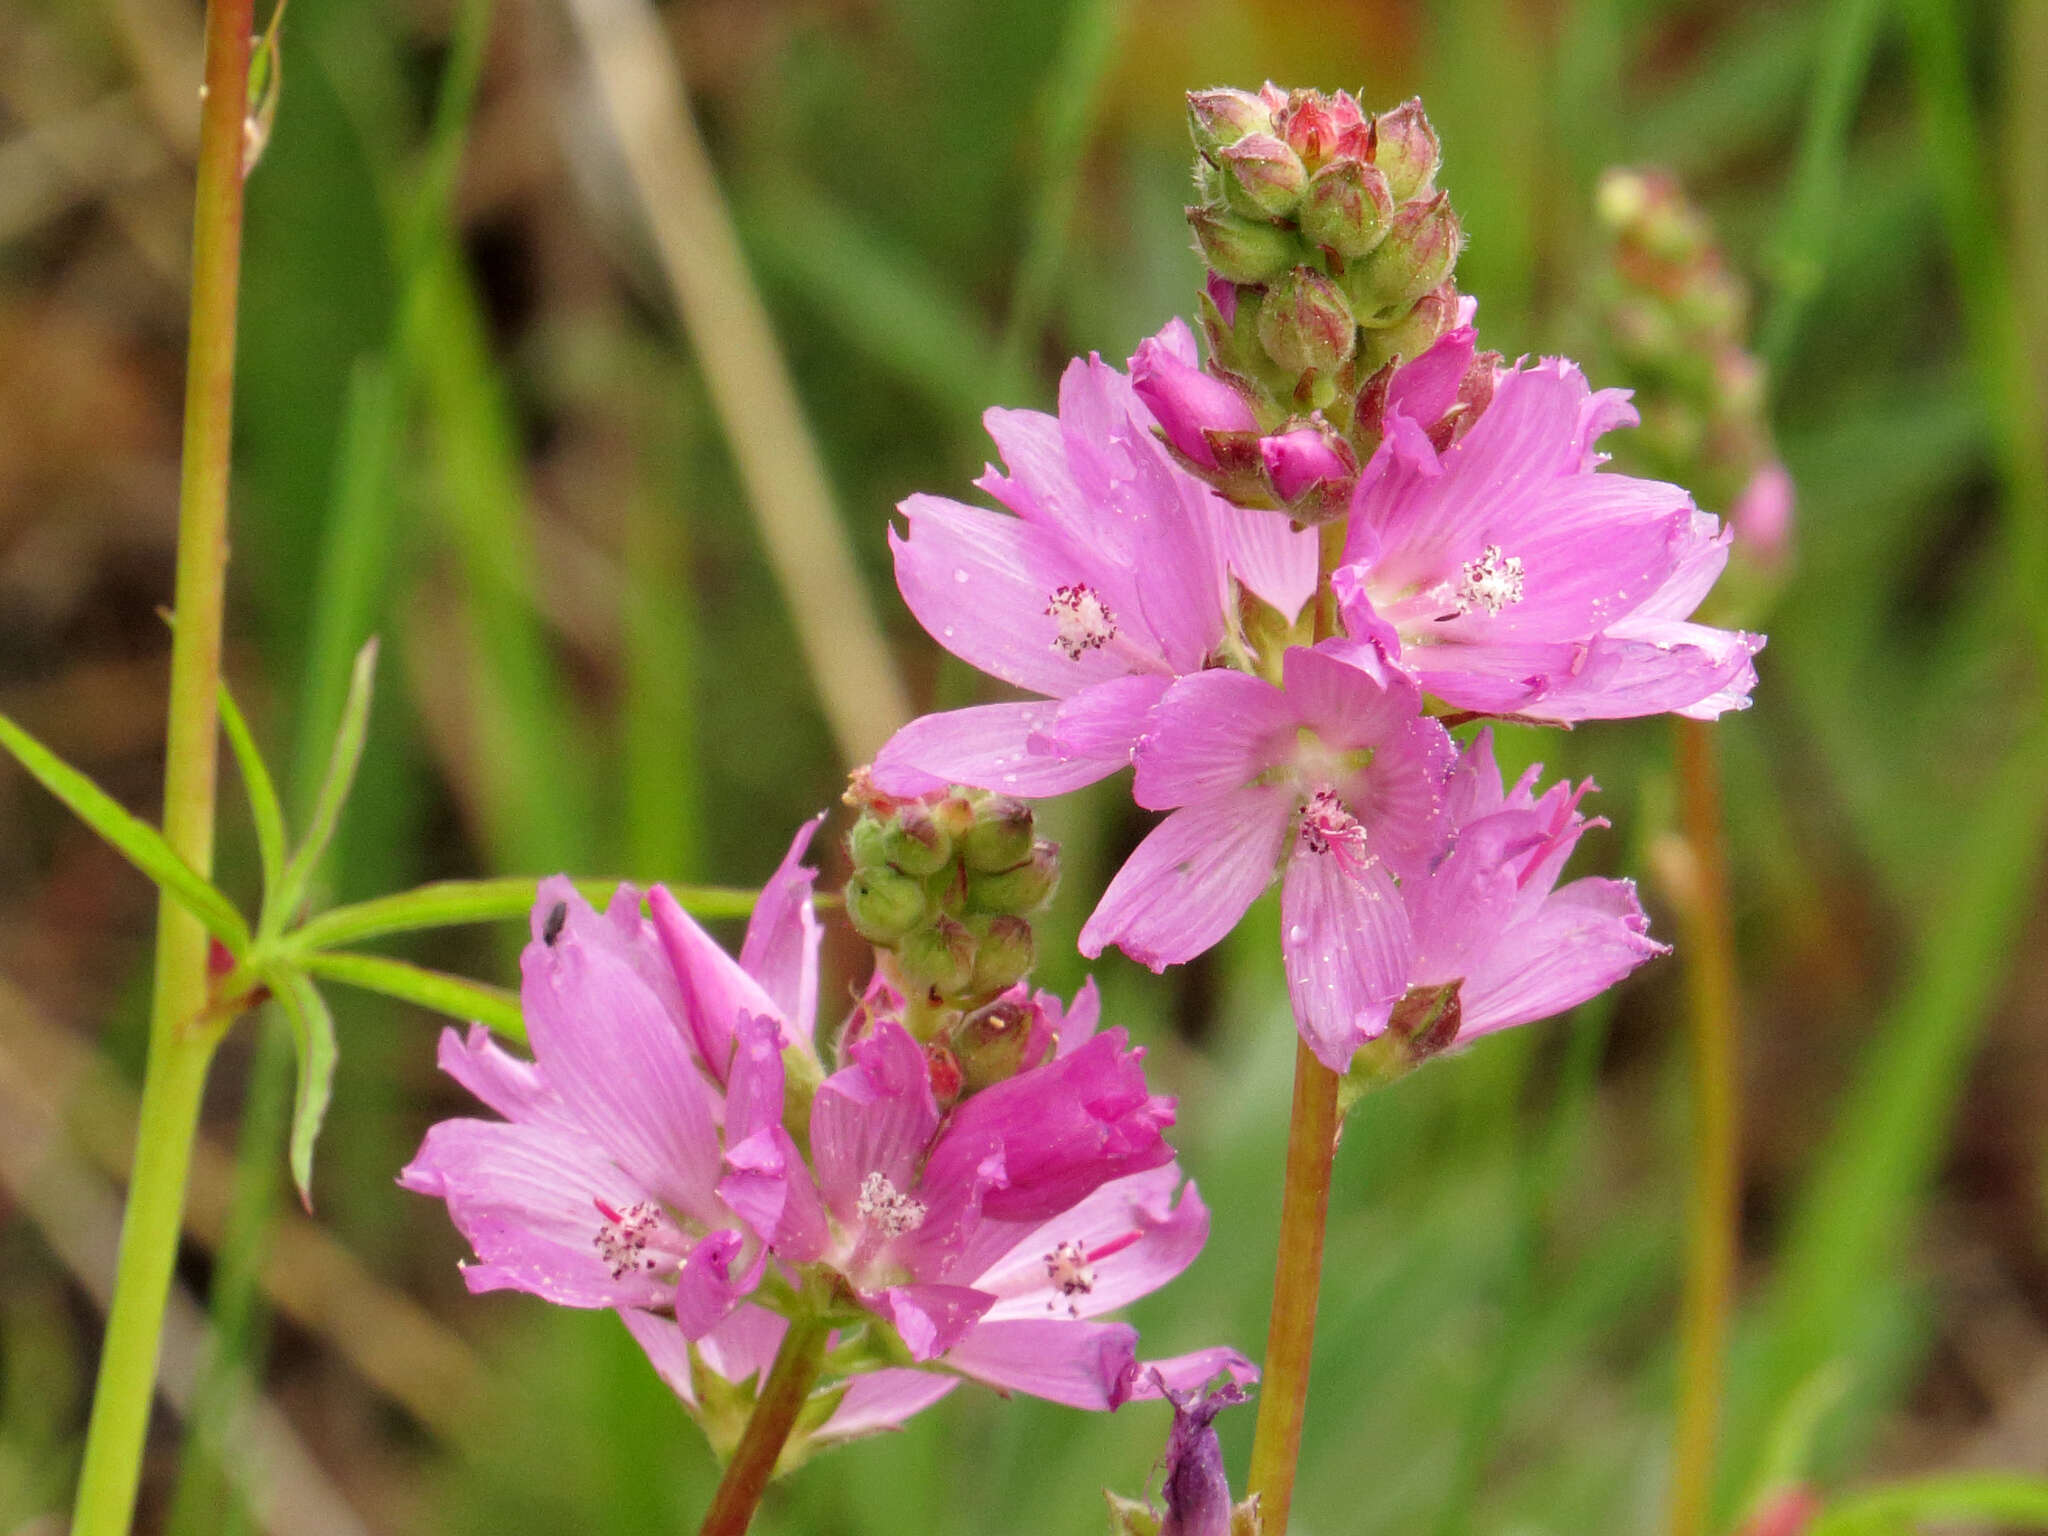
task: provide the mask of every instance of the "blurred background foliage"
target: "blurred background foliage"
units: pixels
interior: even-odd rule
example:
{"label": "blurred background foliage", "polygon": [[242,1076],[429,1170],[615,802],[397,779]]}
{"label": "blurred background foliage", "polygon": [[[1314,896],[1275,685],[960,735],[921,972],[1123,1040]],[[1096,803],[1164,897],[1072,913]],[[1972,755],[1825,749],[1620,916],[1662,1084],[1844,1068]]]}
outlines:
{"label": "blurred background foliage", "polygon": [[[683,321],[576,25],[622,13],[585,0],[294,0],[285,27],[283,109],[248,198],[229,669],[267,748],[306,792],[356,643],[374,629],[388,642],[372,748],[329,878],[344,898],[444,874],[554,870],[758,883],[796,823],[839,794],[846,719],[886,729],[887,694],[823,700],[799,640],[879,622],[914,706],[968,702],[983,684],[931,647],[892,594],[883,529],[912,489],[970,496],[988,403],[1049,405],[1065,357],[1118,357],[1193,298],[1180,93],[1211,83],[1349,85],[1372,107],[1424,95],[1471,242],[1459,275],[1495,348],[1597,354],[1595,177],[1616,161],[1679,171],[1755,282],[1781,447],[1800,488],[1797,563],[1772,613],[1756,709],[1722,724],[1745,996],[1744,1302],[1724,1446],[1723,1515],[1775,1480],[2048,1463],[2048,929],[2037,901],[2048,793],[2048,471],[2040,459],[2048,343],[2048,6],[1945,0],[1061,0],[699,0],[662,16],[835,503],[797,508],[799,545],[843,528],[867,587],[859,599],[781,579],[700,356],[729,356],[730,294]],[[352,996],[311,1218],[285,1196],[275,1026],[244,1026],[216,1074],[143,1506],[147,1530],[644,1532],[692,1522],[713,1485],[711,1457],[613,1319],[463,1292],[446,1215],[391,1184],[428,1120],[463,1103],[432,1071],[432,1021]],[[1581,1016],[1493,1038],[1367,1103],[1341,1149],[1297,1528],[1305,1532],[1642,1532],[1657,1524],[1666,1453],[1686,1123],[1676,966],[1665,961]],[[139,0],[0,0],[0,708],[153,814],[162,716],[198,11]],[[0,764],[0,1529],[57,1529],[80,1441],[142,1042],[151,894],[110,851]],[[1114,958],[1097,967],[1111,1007],[1182,1102],[1180,1144],[1216,1215],[1210,1251],[1138,1316],[1154,1352],[1263,1339],[1291,1046],[1269,911],[1214,955],[1159,979]],[[963,1391],[900,1434],[821,1457],[773,1495],[761,1529],[812,1533],[1096,1531],[1104,1484],[1135,1492],[1164,1439],[1157,1406],[1100,1418]],[[1639,875],[1667,933],[1670,900],[1654,879],[1672,820],[1667,733],[1645,723],[1511,737],[1505,755],[1600,778],[1613,824],[1580,867]],[[1069,856],[1045,976],[1078,984],[1070,936],[1142,822],[1116,784],[1048,812]],[[442,936],[426,957],[495,980],[511,976],[514,933]],[[252,889],[254,847],[230,808],[223,881]],[[713,228],[703,203],[666,210],[690,240]],[[1223,1421],[1240,1470],[1250,1418]]]}

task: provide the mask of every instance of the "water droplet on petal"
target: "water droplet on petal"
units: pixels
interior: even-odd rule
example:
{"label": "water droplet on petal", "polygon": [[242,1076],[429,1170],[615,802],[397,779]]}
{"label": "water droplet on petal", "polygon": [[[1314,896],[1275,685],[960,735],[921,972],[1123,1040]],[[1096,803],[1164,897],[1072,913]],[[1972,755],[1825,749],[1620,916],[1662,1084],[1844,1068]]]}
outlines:
{"label": "water droplet on petal", "polygon": [[963,568],[956,568],[953,573],[953,577],[957,583],[966,584],[970,578],[967,570]]}
{"label": "water droplet on petal", "polygon": [[1290,943],[1301,943],[1305,937],[1305,930],[1302,926],[1297,924],[1290,927],[1288,931],[1288,938]]}

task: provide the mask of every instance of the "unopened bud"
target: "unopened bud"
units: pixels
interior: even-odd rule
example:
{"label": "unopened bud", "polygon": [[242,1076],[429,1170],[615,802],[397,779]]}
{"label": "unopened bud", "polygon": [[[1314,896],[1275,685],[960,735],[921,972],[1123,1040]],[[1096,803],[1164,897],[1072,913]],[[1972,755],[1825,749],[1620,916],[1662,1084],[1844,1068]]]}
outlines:
{"label": "unopened bud", "polygon": [[962,923],[943,916],[910,934],[897,947],[898,966],[906,981],[914,986],[927,989],[942,996],[961,992],[972,980],[975,951],[975,937]]}
{"label": "unopened bud", "polygon": [[1273,285],[1258,313],[1258,337],[1270,357],[1283,369],[1298,374],[1312,371],[1328,374],[1349,359],[1356,347],[1356,320],[1342,293],[1329,278],[1309,267],[1296,267]]}
{"label": "unopened bud", "polygon": [[1276,218],[1294,213],[1309,179],[1301,159],[1288,145],[1269,133],[1252,133],[1217,152],[1225,197],[1239,211],[1253,217]]}
{"label": "unopened bud", "polygon": [[1385,239],[1364,262],[1349,269],[1357,277],[1346,282],[1352,299],[1367,323],[1389,324],[1398,319],[1401,311],[1450,278],[1463,244],[1462,228],[1446,194],[1439,193],[1433,198],[1406,203],[1397,210]]}
{"label": "unopened bud", "polygon": [[887,822],[873,813],[861,815],[847,836],[847,849],[851,863],[857,868],[869,868],[878,867],[889,862],[883,847],[889,831]]}
{"label": "unopened bud", "polygon": [[930,812],[921,806],[911,805],[903,808],[893,823],[887,828],[881,845],[886,861],[907,875],[926,876],[935,873],[948,863],[952,854],[952,839]]}
{"label": "unopened bud", "polygon": [[934,1041],[925,1046],[928,1075],[936,1104],[942,1111],[953,1106],[961,1096],[966,1086],[965,1074],[959,1061],[950,1049],[940,1042]]}
{"label": "unopened bud", "polygon": [[1301,522],[1320,523],[1342,514],[1348,507],[1349,495],[1356,478],[1355,464],[1345,443],[1325,426],[1311,425],[1262,439],[1260,447],[1267,474],[1276,496]]}
{"label": "unopened bud", "polygon": [[993,872],[1011,869],[1031,856],[1035,833],[1035,820],[1031,808],[1023,802],[1008,796],[996,796],[978,806],[975,824],[964,833],[959,842],[960,853],[970,871]]}
{"label": "unopened bud", "polygon": [[927,906],[923,882],[882,865],[857,869],[845,888],[845,905],[849,921],[858,933],[871,944],[894,945],[926,920]]}
{"label": "unopened bud", "polygon": [[966,892],[969,909],[980,913],[1026,915],[1043,906],[1056,891],[1060,873],[1059,847],[1052,842],[1040,840],[1032,845],[1028,858],[1013,868],[997,872],[975,872],[970,875]]}
{"label": "unopened bud", "polygon": [[1321,168],[1310,181],[1298,213],[1303,237],[1350,261],[1367,255],[1384,240],[1394,215],[1395,201],[1381,172],[1373,166],[1350,158],[1333,160]]}
{"label": "unopened bud", "polygon": [[1347,124],[1341,123],[1331,103],[1318,92],[1297,89],[1290,95],[1287,105],[1276,117],[1276,127],[1290,147],[1313,169],[1337,152],[1338,144]]}
{"label": "unopened bud", "polygon": [[1035,940],[1030,923],[1021,916],[1003,914],[991,918],[970,920],[975,926],[985,929],[978,935],[970,989],[976,996],[987,996],[1007,990],[1028,975],[1035,961]]}
{"label": "unopened bud", "polygon": [[1299,246],[1292,232],[1278,225],[1209,206],[1190,208],[1186,213],[1204,260],[1216,273],[1235,283],[1262,284],[1282,273],[1297,257]]}
{"label": "unopened bud", "polygon": [[1453,284],[1447,282],[1418,299],[1396,323],[1365,332],[1364,347],[1367,362],[1376,368],[1397,358],[1411,360],[1418,357],[1456,323],[1457,294]]}
{"label": "unopened bud", "polygon": [[1402,202],[1431,193],[1440,160],[1440,141],[1418,98],[1412,98],[1400,106],[1376,117],[1374,162],[1384,174],[1395,201]]}
{"label": "unopened bud", "polygon": [[1037,1010],[1027,1003],[1004,999],[970,1014],[954,1029],[951,1046],[962,1067],[967,1091],[976,1092],[1039,1064],[1051,1045],[1051,1036],[1038,1025]]}
{"label": "unopened bud", "polygon": [[1411,987],[1393,1007],[1386,1034],[1404,1042],[1410,1063],[1418,1063],[1442,1052],[1454,1044],[1462,1026],[1461,979],[1443,985]]}
{"label": "unopened bud", "polygon": [[965,834],[976,821],[975,801],[964,795],[955,793],[930,806],[931,814],[939,826],[949,837],[957,839]]}
{"label": "unopened bud", "polygon": [[1206,155],[1234,143],[1249,134],[1272,130],[1271,111],[1258,95],[1240,90],[1221,88],[1187,93],[1189,127],[1197,149]]}

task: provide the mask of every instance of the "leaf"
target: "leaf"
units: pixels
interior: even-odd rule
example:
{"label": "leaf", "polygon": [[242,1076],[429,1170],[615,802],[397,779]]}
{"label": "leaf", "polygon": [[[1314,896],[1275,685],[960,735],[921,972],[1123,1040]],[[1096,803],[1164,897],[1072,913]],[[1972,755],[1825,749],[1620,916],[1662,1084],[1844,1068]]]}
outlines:
{"label": "leaf", "polygon": [[1941,1475],[1867,1490],[1838,1499],[1809,1527],[1808,1536],[1846,1536],[1866,1530],[1916,1526],[1928,1522],[1985,1522],[2008,1528],[2036,1528],[2048,1524],[2048,1479],[1995,1472]]}
{"label": "leaf", "polygon": [[217,692],[221,721],[240,770],[254,822],[265,897],[258,923],[259,931],[269,934],[282,922],[283,914],[274,910],[273,896],[282,884],[288,844],[281,803],[274,783],[245,720],[224,681]]}
{"label": "leaf", "polygon": [[[387,935],[462,924],[523,918],[532,910],[539,881],[532,877],[507,877],[498,879],[433,882],[406,892],[331,909],[308,921],[291,936],[292,946],[311,951],[332,949]],[[753,910],[758,893],[744,888],[668,887],[681,908],[695,916],[708,919],[744,917]],[[619,882],[609,880],[578,880],[575,885],[593,904],[601,907],[609,901]]]}
{"label": "leaf", "polygon": [[335,831],[362,756],[367,729],[378,643],[374,636],[357,652],[348,693],[327,766],[304,841],[285,867],[274,902],[266,898],[266,905],[275,909],[283,922],[302,904],[315,869]]}
{"label": "leaf", "polygon": [[308,973],[399,999],[458,1020],[480,1022],[508,1039],[524,1042],[525,1031],[518,998],[510,991],[387,957],[348,952],[324,952],[303,956],[298,962]]}
{"label": "leaf", "polygon": [[248,926],[233,904],[180,856],[156,828],[129,813],[88,778],[62,760],[4,715],[0,715],[0,743],[31,775],[142,872],[195,917],[239,960],[250,947]]}
{"label": "leaf", "polygon": [[303,1205],[311,1211],[310,1185],[313,1149],[331,1099],[337,1047],[333,1017],[320,993],[304,972],[280,966],[266,975],[291,1025],[297,1049],[297,1075],[289,1144],[289,1165]]}

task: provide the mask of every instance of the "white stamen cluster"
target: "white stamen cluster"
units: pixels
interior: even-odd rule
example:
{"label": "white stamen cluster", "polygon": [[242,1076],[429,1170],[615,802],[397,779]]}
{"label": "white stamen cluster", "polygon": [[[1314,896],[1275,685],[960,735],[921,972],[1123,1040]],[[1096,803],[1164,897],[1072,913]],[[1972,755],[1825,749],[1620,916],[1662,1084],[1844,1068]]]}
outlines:
{"label": "white stamen cluster", "polygon": [[653,1273],[675,1266],[676,1259],[663,1245],[650,1252],[650,1243],[663,1229],[667,1219],[657,1206],[643,1200],[616,1211],[600,1201],[598,1208],[605,1219],[593,1238],[593,1245],[615,1281],[635,1272]]}
{"label": "white stamen cluster", "polygon": [[[1062,1241],[1043,1257],[1049,1283],[1067,1300],[1070,1314],[1079,1318],[1078,1305],[1072,1298],[1091,1293],[1096,1285],[1095,1270],[1083,1245],[1073,1241]],[[1056,1310],[1057,1300],[1048,1300],[1047,1311]]]}
{"label": "white stamen cluster", "polygon": [[924,1223],[928,1207],[922,1202],[898,1191],[891,1181],[879,1172],[871,1172],[863,1179],[857,1204],[858,1215],[871,1230],[885,1238],[893,1238],[915,1230]]}
{"label": "white stamen cluster", "polygon": [[1044,613],[1055,620],[1056,632],[1052,645],[1071,660],[1078,660],[1086,653],[1106,645],[1118,633],[1115,617],[1091,586],[1077,582],[1054,588]]}
{"label": "white stamen cluster", "polygon": [[1460,612],[1470,612],[1473,608],[1484,607],[1490,615],[1497,615],[1505,608],[1519,602],[1523,596],[1524,568],[1520,557],[1504,557],[1499,545],[1487,544],[1478,558],[1465,562],[1462,567],[1462,579],[1455,593]]}
{"label": "white stamen cluster", "polygon": [[1367,830],[1348,810],[1334,792],[1326,788],[1316,791],[1303,809],[1300,826],[1301,846],[1309,854],[1322,855],[1337,849],[1363,855],[1367,844]]}

